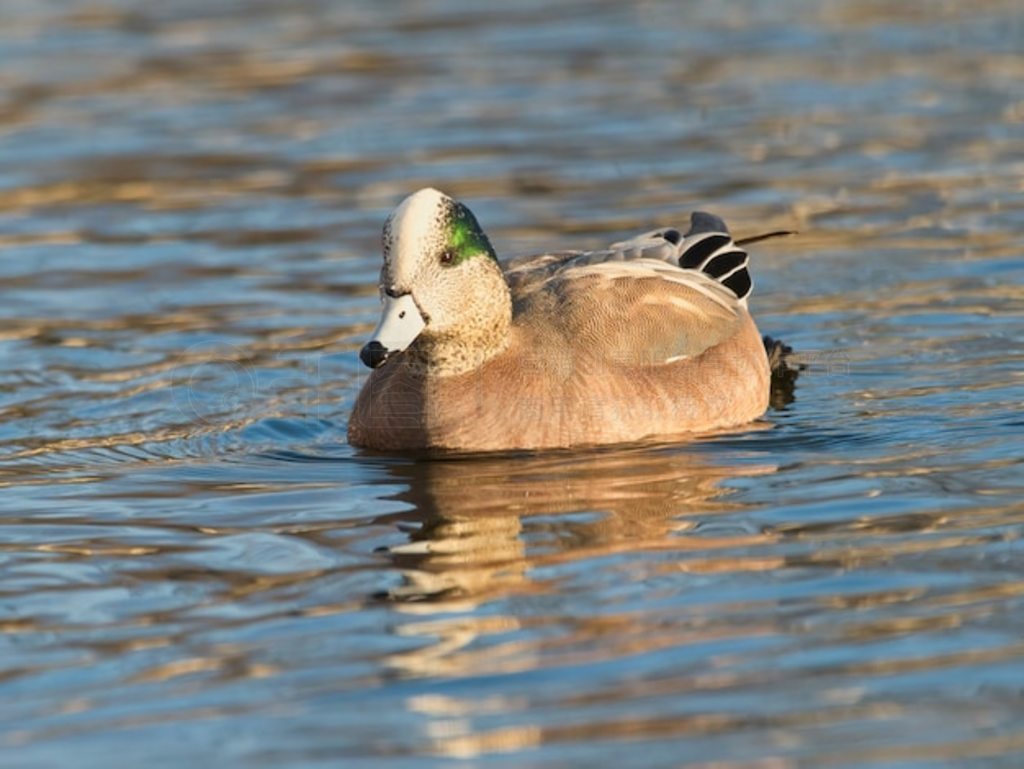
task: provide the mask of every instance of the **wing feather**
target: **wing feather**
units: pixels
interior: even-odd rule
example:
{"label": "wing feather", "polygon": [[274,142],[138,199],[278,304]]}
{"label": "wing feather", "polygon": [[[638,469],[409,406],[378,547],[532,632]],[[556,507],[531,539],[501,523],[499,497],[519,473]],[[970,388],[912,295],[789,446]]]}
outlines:
{"label": "wing feather", "polygon": [[569,345],[609,363],[638,366],[666,365],[696,356],[735,334],[743,321],[750,284],[746,253],[735,244],[720,217],[696,211],[686,234],[672,227],[650,231],[594,252],[567,251],[520,258],[509,263],[506,272],[517,316],[548,319],[553,327],[544,331],[563,335]]}
{"label": "wing feather", "polygon": [[557,271],[520,298],[522,309],[536,300],[546,304],[546,312],[526,315],[548,318],[573,348],[609,364],[628,366],[661,366],[697,356],[735,334],[742,320],[740,302],[732,292],[702,273],[682,269],[654,259],[637,259],[629,261],[576,265]]}

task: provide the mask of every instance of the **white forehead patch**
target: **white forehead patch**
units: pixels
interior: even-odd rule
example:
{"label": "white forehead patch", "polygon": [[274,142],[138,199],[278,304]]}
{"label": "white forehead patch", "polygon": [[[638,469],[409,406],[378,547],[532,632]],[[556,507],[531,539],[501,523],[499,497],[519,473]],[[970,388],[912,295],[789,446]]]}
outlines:
{"label": "white forehead patch", "polygon": [[385,226],[384,247],[385,268],[390,274],[391,282],[401,285],[411,282],[421,255],[440,247],[444,237],[443,226],[445,211],[452,203],[451,198],[434,188],[424,188],[410,195],[401,202],[391,214]]}

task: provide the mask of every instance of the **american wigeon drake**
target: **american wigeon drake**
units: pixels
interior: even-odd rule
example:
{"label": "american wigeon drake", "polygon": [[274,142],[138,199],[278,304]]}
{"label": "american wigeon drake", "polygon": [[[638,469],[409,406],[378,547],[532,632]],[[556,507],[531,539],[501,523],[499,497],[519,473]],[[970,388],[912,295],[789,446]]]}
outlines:
{"label": "american wigeon drake", "polygon": [[439,449],[470,451],[572,447],[667,438],[745,424],[765,413],[769,400],[770,368],[762,338],[746,305],[751,286],[746,253],[734,243],[721,219],[706,213],[693,213],[689,230],[659,229],[595,252],[561,252],[516,259],[503,269],[487,236],[468,207],[433,189],[423,189],[404,199],[383,227],[382,318],[359,356],[373,370],[358,396],[347,428],[351,445],[384,450]]}

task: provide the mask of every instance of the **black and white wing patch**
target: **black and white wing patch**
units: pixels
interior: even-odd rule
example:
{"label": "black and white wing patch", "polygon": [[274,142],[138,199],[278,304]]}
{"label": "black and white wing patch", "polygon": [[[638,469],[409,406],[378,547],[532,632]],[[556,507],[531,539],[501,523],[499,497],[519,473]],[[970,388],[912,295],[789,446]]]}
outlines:
{"label": "black and white wing patch", "polygon": [[723,220],[716,216],[703,212],[694,212],[691,217],[691,227],[679,244],[680,252],[678,263],[680,267],[702,271],[725,285],[743,301],[752,291],[752,282],[748,268],[748,254],[733,241]]}
{"label": "black and white wing patch", "polygon": [[741,245],[771,237],[793,234],[787,231],[773,232],[734,242],[722,218],[705,212],[693,212],[689,230],[684,234],[677,228],[662,228],[641,234],[627,240],[611,244],[606,250],[558,255],[556,268],[648,259],[658,260],[683,268],[703,272],[732,291],[743,304],[752,291],[752,282],[748,267],[748,255]]}

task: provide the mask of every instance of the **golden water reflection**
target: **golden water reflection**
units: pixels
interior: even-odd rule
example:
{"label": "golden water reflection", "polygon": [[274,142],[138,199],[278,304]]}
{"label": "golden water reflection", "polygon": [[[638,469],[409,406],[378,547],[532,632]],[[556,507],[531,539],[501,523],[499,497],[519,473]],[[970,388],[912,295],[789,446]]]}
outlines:
{"label": "golden water reflection", "polygon": [[[658,553],[729,552],[774,540],[774,536],[743,531],[721,535],[696,534],[700,523],[709,517],[740,511],[723,482],[729,479],[770,474],[776,469],[769,465],[719,466],[697,451],[659,448],[599,451],[586,455],[562,453],[523,457],[422,462],[394,468],[395,475],[409,487],[397,497],[415,505],[418,525],[405,543],[388,548],[388,555],[402,575],[402,584],[389,592],[388,598],[402,614],[416,616],[399,627],[398,634],[423,639],[423,646],[391,656],[388,663],[407,675],[465,674],[474,670],[522,670],[538,664],[527,648],[515,642],[480,649],[474,643],[483,637],[521,630],[523,618],[472,612],[489,602],[566,590],[565,577],[552,575],[588,568],[588,562],[644,552]],[[577,646],[581,634],[603,635],[619,624],[613,614],[581,622],[566,643]],[[782,562],[780,558],[734,557],[736,569],[767,569]],[[614,642],[602,648],[601,655],[622,652]],[[702,571],[702,558],[680,567]],[[722,557],[706,561],[723,569]],[[656,645],[666,641],[656,634],[651,641]]]}
{"label": "golden water reflection", "polygon": [[[553,745],[679,738],[715,742],[731,734],[767,731],[785,742],[809,730],[831,730],[852,722],[870,723],[882,730],[910,713],[902,699],[877,694],[893,678],[944,674],[970,665],[1005,664],[1021,655],[1021,643],[1012,640],[950,653],[896,648],[876,660],[855,650],[886,647],[908,637],[939,637],[971,623],[994,621],[1024,587],[1021,581],[941,591],[915,580],[913,588],[869,587],[857,593],[808,595],[794,603],[781,588],[756,595],[728,592],[731,581],[750,586],[749,575],[767,571],[779,585],[802,574],[864,571],[905,556],[955,564],[966,546],[978,545],[973,516],[893,515],[851,527],[849,520],[801,521],[757,528],[745,524],[748,509],[730,489],[753,478],[768,484],[779,468],[747,459],[726,464],[699,444],[683,448],[640,448],[600,452],[419,462],[390,468],[403,490],[396,498],[413,505],[406,542],[388,548],[387,556],[403,580],[386,596],[397,617],[392,632],[409,644],[381,662],[400,678],[477,680],[592,669],[667,655],[678,661],[651,677],[643,675],[624,681],[598,674],[582,693],[564,685],[528,695],[491,688],[409,695],[403,706],[421,720],[424,743],[432,754],[463,759]],[[811,697],[779,700],[772,715],[724,705],[740,691],[766,698],[785,688],[789,667],[798,658],[801,671],[822,681]],[[975,741],[951,732],[948,742],[927,746],[935,758],[999,754],[1003,738]],[[714,575],[716,595],[678,601]],[[645,606],[639,607],[628,598],[633,585],[643,591]],[[595,591],[607,597],[603,606],[589,606],[586,598]],[[582,720],[562,721],[562,713],[593,713]],[[759,664],[763,655],[784,661],[776,666]],[[535,610],[519,612],[524,596]],[[667,712],[650,706],[664,700]]]}

